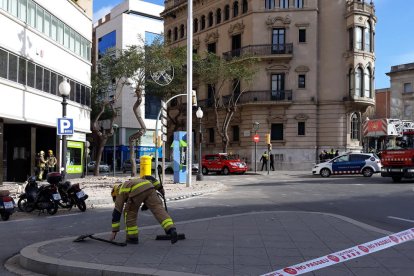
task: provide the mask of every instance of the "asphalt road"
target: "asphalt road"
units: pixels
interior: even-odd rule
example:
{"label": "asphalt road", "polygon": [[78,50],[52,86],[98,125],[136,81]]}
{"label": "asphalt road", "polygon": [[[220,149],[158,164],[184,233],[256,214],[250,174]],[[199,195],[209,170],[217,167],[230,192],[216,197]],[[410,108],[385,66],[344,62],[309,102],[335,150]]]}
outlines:
{"label": "asphalt road", "polygon": [[[326,178],[322,178],[303,172],[283,172],[269,175],[205,176],[206,178],[220,180],[229,188],[224,191],[184,200],[168,202],[169,211],[175,221],[180,221],[256,211],[285,210],[295,210],[333,213],[341,215],[393,232],[400,231],[414,226],[414,181],[395,184],[389,179],[375,175],[369,179],[361,176],[342,176]],[[9,222],[0,221],[0,260],[3,264],[8,258],[18,253],[21,248],[36,242],[69,236],[110,231],[111,208],[104,209],[90,209],[83,213],[76,210],[69,211],[61,210],[54,216],[34,213],[12,217]],[[149,212],[139,214],[139,226],[152,225],[157,223]],[[0,275],[12,275],[5,271],[4,267],[0,267]]]}

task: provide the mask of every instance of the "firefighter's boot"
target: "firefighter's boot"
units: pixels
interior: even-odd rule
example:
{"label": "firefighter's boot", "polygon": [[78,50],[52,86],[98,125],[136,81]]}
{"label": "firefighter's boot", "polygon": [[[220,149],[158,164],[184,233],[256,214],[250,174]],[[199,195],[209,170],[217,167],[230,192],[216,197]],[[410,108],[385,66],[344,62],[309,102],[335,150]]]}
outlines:
{"label": "firefighter's boot", "polygon": [[126,241],[126,243],[133,244],[138,244],[139,243],[139,239],[137,238],[127,238]]}
{"label": "firefighter's boot", "polygon": [[168,236],[169,234],[171,238],[171,244],[173,244],[177,242],[178,240],[178,235],[176,230],[177,229],[173,227],[171,228],[167,231]]}

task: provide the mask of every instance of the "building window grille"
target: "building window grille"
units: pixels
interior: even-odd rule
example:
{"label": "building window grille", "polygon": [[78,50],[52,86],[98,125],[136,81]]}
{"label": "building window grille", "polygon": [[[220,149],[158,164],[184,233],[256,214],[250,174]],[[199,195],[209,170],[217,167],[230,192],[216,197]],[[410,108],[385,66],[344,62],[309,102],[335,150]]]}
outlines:
{"label": "building window grille", "polygon": [[8,79],[12,81],[17,82],[18,70],[18,58],[16,55],[10,54],[9,55],[9,64],[8,75]]}
{"label": "building window grille", "polygon": [[360,121],[359,116],[357,113],[353,113],[351,117],[351,139],[354,140],[358,140],[360,139],[359,134],[360,136]]}

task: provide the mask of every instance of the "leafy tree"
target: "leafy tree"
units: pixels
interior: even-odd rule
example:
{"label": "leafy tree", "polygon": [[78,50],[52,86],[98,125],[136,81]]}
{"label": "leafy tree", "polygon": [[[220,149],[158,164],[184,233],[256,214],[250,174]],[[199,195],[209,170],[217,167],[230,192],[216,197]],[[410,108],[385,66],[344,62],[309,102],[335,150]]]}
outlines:
{"label": "leafy tree", "polygon": [[[235,57],[230,60],[223,59],[212,53],[206,53],[206,56],[202,56],[196,55],[194,59],[195,63],[194,70],[199,81],[204,84],[210,86],[213,96],[212,101],[212,105],[214,109],[216,128],[222,142],[223,152],[227,152],[229,141],[228,128],[237,109],[239,100],[243,93],[247,90],[257,71],[256,66],[258,59],[250,56],[245,56]],[[220,113],[224,113],[224,118],[220,118]]]}
{"label": "leafy tree", "polygon": [[[136,166],[134,153],[134,147],[135,141],[141,138],[147,130],[140,107],[142,103],[145,89],[147,95],[153,95],[165,99],[177,93],[182,92],[184,71],[185,49],[181,48],[175,48],[167,49],[160,38],[156,39],[149,45],[145,44],[141,37],[139,43],[121,50],[117,49],[106,55],[100,61],[100,69],[95,82],[96,100],[100,108],[94,121],[93,130],[96,136],[100,137],[99,144],[100,154],[96,156],[97,168],[102,154],[103,148],[108,138],[113,135],[113,122],[116,117],[116,112],[114,105],[122,92],[125,85],[131,85],[136,100],[132,106],[132,110],[139,124],[138,130],[128,138],[130,154],[131,166],[131,176],[136,176]],[[156,84],[149,75],[159,72],[163,72],[171,64],[175,69],[175,77],[169,85],[164,87]],[[110,117],[110,129],[105,133],[99,129],[98,120],[106,117]],[[109,97],[108,88],[115,92]]]}

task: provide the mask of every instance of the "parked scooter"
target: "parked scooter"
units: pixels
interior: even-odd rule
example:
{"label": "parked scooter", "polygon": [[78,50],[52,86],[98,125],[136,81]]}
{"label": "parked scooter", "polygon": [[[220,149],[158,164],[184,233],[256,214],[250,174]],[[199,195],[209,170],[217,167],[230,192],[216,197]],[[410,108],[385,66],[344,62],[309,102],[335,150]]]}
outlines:
{"label": "parked scooter", "polygon": [[[59,206],[63,208],[72,209],[73,206],[77,206],[81,212],[86,211],[86,205],[85,201],[88,197],[80,187],[79,184],[72,184],[68,181],[62,182],[60,181],[56,183],[61,177],[59,173],[54,173],[53,181],[55,181],[53,184],[57,185],[60,196],[61,194],[61,199],[58,203]],[[52,179],[52,177],[49,178]]]}
{"label": "parked scooter", "polygon": [[10,196],[10,192],[7,190],[0,190],[0,214],[1,218],[5,221],[8,220],[13,213],[15,208],[15,203],[13,198],[11,197]]}
{"label": "parked scooter", "polygon": [[25,193],[23,193],[19,196],[18,205],[19,210],[26,212],[31,212],[36,209],[40,211],[46,210],[48,214],[53,215],[57,213],[58,207],[58,202],[61,198],[57,190],[57,186],[52,184],[44,185],[38,187],[38,183],[36,181],[36,177],[30,176],[26,182]]}

